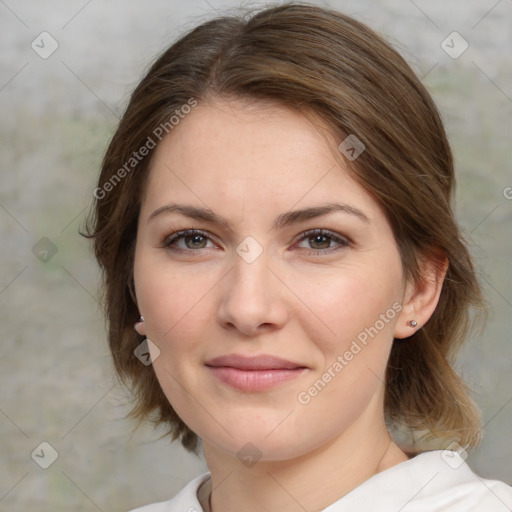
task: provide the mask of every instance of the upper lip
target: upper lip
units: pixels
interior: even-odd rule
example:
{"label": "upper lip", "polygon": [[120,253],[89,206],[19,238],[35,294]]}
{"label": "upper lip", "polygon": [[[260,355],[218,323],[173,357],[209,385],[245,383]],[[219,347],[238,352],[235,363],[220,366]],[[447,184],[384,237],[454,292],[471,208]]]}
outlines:
{"label": "upper lip", "polygon": [[216,367],[230,367],[243,370],[259,370],[282,369],[290,369],[305,368],[305,366],[294,362],[270,355],[249,356],[245,356],[237,354],[228,355],[217,357],[207,361],[205,366]]}

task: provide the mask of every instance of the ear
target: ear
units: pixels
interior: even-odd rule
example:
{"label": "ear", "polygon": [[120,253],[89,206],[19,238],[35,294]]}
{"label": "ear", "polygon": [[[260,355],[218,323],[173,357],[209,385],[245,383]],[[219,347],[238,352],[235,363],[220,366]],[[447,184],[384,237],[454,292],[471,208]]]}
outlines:
{"label": "ear", "polygon": [[[419,266],[420,278],[416,281],[408,280],[405,286],[402,305],[403,307],[395,325],[395,330],[394,337],[401,339],[409,337],[426,324],[432,315],[437,306],[448,267],[449,263],[448,260],[444,254],[439,253],[431,256],[426,256],[420,257]],[[408,323],[414,320],[418,325],[412,326]]]}
{"label": "ear", "polygon": [[[143,315],[141,315],[138,321],[134,324],[134,328],[137,333],[142,336],[146,336],[146,332]],[[128,285],[129,290],[132,298],[136,306],[138,306],[138,302],[136,297],[135,288],[134,278],[133,271],[129,278]]]}

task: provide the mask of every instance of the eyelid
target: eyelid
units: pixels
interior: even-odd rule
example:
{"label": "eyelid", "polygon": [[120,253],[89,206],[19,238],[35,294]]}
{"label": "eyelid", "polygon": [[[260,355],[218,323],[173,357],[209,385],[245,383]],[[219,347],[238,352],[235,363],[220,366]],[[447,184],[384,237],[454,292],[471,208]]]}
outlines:
{"label": "eyelid", "polygon": [[[200,229],[194,228],[188,228],[175,231],[169,235],[166,236],[163,240],[157,247],[164,248],[170,248],[172,243],[180,238],[188,236],[200,235],[216,244],[215,237],[206,231]],[[197,252],[197,251],[185,249],[176,248],[173,250],[180,251]]]}
{"label": "eyelid", "polygon": [[342,235],[327,229],[315,228],[306,231],[300,234],[295,245],[313,236],[318,235],[326,236],[327,237],[339,244],[338,247],[333,247],[325,249],[321,249],[313,250],[315,249],[306,250],[306,254],[325,254],[330,252],[334,252],[339,249],[345,247],[352,246],[353,244],[352,240],[348,236]]}
{"label": "eyelid", "polygon": [[[304,231],[298,235],[293,243],[292,248],[301,242],[315,235],[325,236],[338,244],[337,246],[324,249],[312,249],[300,248],[302,254],[311,255],[321,255],[335,252],[343,248],[354,245],[352,241],[349,237],[327,229],[319,228],[315,228]],[[204,230],[193,228],[187,228],[175,231],[166,237],[157,247],[170,250],[176,252],[189,253],[199,253],[206,249],[212,249],[207,247],[198,249],[184,249],[171,245],[180,238],[198,235],[203,237],[215,244],[219,245],[214,236]]]}

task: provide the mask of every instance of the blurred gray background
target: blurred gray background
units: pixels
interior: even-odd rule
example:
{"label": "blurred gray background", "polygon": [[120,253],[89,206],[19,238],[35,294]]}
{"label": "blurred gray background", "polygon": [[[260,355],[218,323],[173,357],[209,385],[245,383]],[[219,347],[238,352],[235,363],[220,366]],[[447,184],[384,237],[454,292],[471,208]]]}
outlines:
{"label": "blurred gray background", "polygon": [[[193,477],[206,470],[204,462],[167,441],[147,426],[133,433],[134,424],[124,418],[129,398],[114,378],[98,298],[98,272],[87,241],[77,235],[91,200],[102,155],[131,92],[154,57],[184,31],[239,2],[154,0],[137,1],[105,0],[0,0],[0,82],[1,136],[0,225],[1,229],[0,312],[2,330],[0,412],[0,511],[122,511],[154,501],[168,499]],[[511,135],[512,103],[512,0],[392,0],[387,2],[335,0],[317,3],[345,11],[386,35],[420,75],[440,107],[451,139],[458,169],[457,214],[472,247],[489,302],[490,316],[485,332],[472,338],[458,359],[456,367],[469,383],[486,420],[482,448],[470,455],[469,463],[483,477],[500,479],[512,484],[512,444],[511,277],[512,162]],[[48,469],[40,468],[59,456]],[[456,30],[460,36],[446,37]]]}

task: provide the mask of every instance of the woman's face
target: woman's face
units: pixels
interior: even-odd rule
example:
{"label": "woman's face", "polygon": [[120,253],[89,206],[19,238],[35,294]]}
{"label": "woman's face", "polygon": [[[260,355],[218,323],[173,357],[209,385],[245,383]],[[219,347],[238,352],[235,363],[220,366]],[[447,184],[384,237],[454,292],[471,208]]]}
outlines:
{"label": "woman's face", "polygon": [[378,204],[340,165],[331,152],[342,141],[328,141],[303,115],[288,108],[222,101],[200,104],[163,139],[154,156],[140,213],[134,268],[136,293],[146,335],[161,351],[152,364],[165,395],[183,421],[209,445],[231,453],[256,452],[255,456],[270,460],[284,460],[311,452],[346,432],[383,419],[384,371],[396,328],[406,323],[401,310],[405,287],[400,257],[389,223]]}

